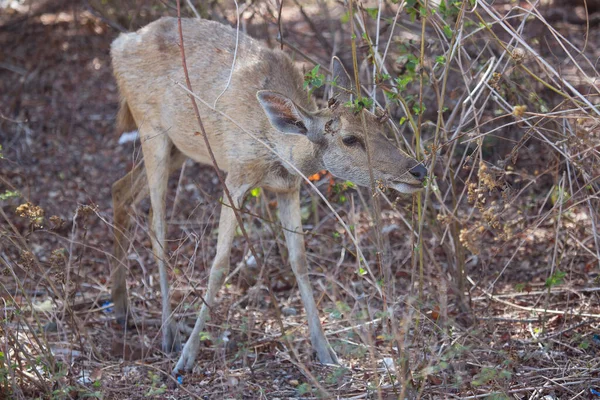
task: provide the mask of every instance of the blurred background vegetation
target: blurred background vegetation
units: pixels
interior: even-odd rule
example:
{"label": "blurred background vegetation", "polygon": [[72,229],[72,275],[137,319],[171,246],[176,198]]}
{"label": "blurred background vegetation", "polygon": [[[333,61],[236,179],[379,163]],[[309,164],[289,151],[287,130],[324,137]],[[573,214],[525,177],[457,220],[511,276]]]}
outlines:
{"label": "blurred background vegetation", "polygon": [[[262,262],[255,262],[242,235],[236,237],[230,276],[208,327],[195,372],[176,382],[170,375],[172,359],[160,351],[160,294],[148,233],[148,200],[130,211],[135,221],[129,260],[128,286],[138,326],[125,332],[114,322],[109,295],[112,246],[111,184],[141,160],[140,145],[113,132],[118,96],[110,65],[109,45],[122,32],[135,30],[164,15],[176,16],[176,1],[108,0],[66,1],[1,0],[0,5],[0,249],[2,315],[0,329],[0,398],[134,398],[408,398],[595,398],[600,396],[599,374],[600,264],[599,211],[600,143],[600,11],[598,0],[450,1],[431,0],[346,2],[329,0],[183,1],[182,12],[188,18],[199,16],[234,26],[272,47],[282,47],[306,74],[306,89],[325,105],[330,57],[338,55],[350,71],[356,64],[368,107],[377,105],[389,114],[389,140],[428,165],[430,173],[424,192],[410,197],[379,189],[374,192],[334,179],[325,171],[310,178],[350,228],[347,233],[328,208],[307,185],[303,186],[302,209],[312,280],[326,333],[343,363],[338,367],[320,365],[313,360],[299,294],[289,267],[273,195],[255,189],[245,204],[245,224]],[[181,325],[191,325],[203,295],[215,246],[221,190],[212,167],[189,163],[169,181],[169,244],[173,305]],[[293,353],[282,336],[275,307],[280,308],[285,332],[298,351]],[[350,235],[355,236],[365,259],[359,257]],[[266,288],[274,291],[278,304],[273,304]]]}

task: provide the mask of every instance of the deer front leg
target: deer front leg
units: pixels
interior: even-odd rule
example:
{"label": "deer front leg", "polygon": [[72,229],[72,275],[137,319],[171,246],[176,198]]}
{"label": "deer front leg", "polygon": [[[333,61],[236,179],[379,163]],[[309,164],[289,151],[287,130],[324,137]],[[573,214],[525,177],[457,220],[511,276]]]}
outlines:
{"label": "deer front leg", "polygon": [[312,290],[308,275],[304,238],[302,234],[302,230],[299,195],[299,190],[295,190],[290,192],[277,194],[280,216],[288,249],[290,263],[294,272],[306,312],[312,346],[317,355],[319,361],[324,364],[338,364],[337,356],[329,344],[327,339],[324,334],[319,318],[318,310],[314,299]]}
{"label": "deer front leg", "polygon": [[162,350],[168,353],[179,350],[178,331],[172,317],[169,292],[169,280],[166,261],[167,255],[165,250],[166,228],[166,195],[170,164],[172,143],[166,134],[151,128],[149,124],[140,128],[140,135],[152,209],[151,224],[151,239],[154,256],[158,267],[162,301]]}
{"label": "deer front leg", "polygon": [[[209,313],[215,302],[215,298],[225,279],[229,270],[230,264],[230,254],[234,236],[237,225],[237,221],[234,212],[227,199],[227,195],[224,195],[219,224],[219,228],[216,255],[211,267],[207,289],[201,309],[197,319],[192,333],[185,345],[181,355],[173,371],[175,375],[183,371],[190,372],[193,368],[200,344],[200,334],[204,330],[206,321]],[[234,203],[233,207],[239,208],[242,203],[249,186],[244,184],[240,185],[233,184],[232,182],[226,182]]]}

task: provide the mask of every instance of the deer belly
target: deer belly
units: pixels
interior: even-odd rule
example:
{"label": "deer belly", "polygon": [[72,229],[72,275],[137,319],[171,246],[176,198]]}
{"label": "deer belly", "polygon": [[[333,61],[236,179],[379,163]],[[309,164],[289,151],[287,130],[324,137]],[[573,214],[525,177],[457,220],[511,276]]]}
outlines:
{"label": "deer belly", "polygon": [[[181,136],[172,134],[171,139],[176,147],[184,154],[191,159],[199,163],[209,165],[213,165],[213,162],[203,136],[200,132],[196,132],[191,135],[187,135]],[[210,147],[215,157],[219,169],[226,171],[229,169],[229,163],[220,148],[220,141],[216,140],[213,138],[209,137],[209,141]]]}

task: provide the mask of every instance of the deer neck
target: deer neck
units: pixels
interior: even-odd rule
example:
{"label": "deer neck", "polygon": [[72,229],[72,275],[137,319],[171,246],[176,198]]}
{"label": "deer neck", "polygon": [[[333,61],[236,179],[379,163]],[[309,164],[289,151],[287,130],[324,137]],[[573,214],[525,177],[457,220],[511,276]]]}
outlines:
{"label": "deer neck", "polygon": [[[275,147],[276,150],[279,155],[294,166],[305,176],[310,176],[324,169],[325,169],[318,146],[313,143],[303,135],[287,134],[284,139],[278,142]],[[298,175],[298,172],[287,163],[283,163],[285,168],[293,175]]]}

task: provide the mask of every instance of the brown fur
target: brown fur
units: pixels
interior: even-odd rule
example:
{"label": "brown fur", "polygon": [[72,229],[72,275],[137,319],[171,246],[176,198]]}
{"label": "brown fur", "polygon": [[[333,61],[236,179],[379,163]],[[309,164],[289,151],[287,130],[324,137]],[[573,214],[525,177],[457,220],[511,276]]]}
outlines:
{"label": "brown fur", "polygon": [[116,129],[118,134],[122,134],[122,133],[136,130],[137,126],[125,98],[121,98],[118,112],[116,120]]}

